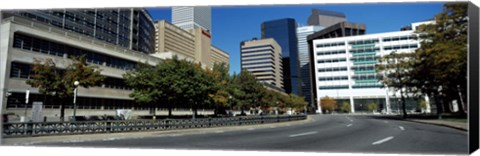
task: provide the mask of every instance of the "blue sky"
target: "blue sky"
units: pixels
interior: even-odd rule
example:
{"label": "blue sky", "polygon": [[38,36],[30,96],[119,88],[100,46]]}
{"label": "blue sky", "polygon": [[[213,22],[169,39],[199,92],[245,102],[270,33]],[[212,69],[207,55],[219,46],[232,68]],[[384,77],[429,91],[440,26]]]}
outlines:
{"label": "blue sky", "polygon": [[[230,54],[230,73],[239,73],[240,69],[240,42],[246,40],[256,37],[260,38],[261,34],[260,29],[261,22],[283,18],[293,18],[301,25],[306,25],[308,16],[310,15],[312,8],[341,12],[343,12],[349,22],[366,24],[368,34],[395,31],[399,31],[400,28],[414,22],[424,21],[432,18],[442,10],[443,3],[427,3],[380,3],[358,4],[340,4],[294,5],[269,5],[247,6],[220,6],[212,7],[212,44]],[[149,8],[148,10],[154,20],[163,20],[171,21],[171,8]]]}

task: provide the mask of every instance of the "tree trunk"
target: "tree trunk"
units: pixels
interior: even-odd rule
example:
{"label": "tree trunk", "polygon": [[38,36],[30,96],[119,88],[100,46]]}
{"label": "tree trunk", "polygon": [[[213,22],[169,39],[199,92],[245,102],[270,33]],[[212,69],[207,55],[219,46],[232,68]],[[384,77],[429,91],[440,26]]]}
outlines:
{"label": "tree trunk", "polygon": [[439,99],[438,98],[438,93],[433,93],[434,98],[437,109],[437,117],[438,119],[442,119],[442,114],[443,110],[442,107],[443,105],[441,104]]}
{"label": "tree trunk", "polygon": [[403,92],[402,88],[401,90],[400,88],[400,92],[402,104],[403,118],[404,119],[408,118],[407,117],[406,105],[405,98]]}
{"label": "tree trunk", "polygon": [[67,101],[62,99],[64,98],[55,97],[55,101],[59,103],[60,103],[60,121],[65,121],[65,103],[63,102]]}
{"label": "tree trunk", "polygon": [[168,108],[168,117],[171,118],[172,116],[172,106],[171,102],[168,102],[167,106]]}

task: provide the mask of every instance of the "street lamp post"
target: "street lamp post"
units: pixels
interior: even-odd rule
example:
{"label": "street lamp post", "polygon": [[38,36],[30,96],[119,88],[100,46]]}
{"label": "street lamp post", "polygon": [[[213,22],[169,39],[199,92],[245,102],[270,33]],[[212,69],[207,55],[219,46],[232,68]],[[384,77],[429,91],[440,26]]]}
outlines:
{"label": "street lamp post", "polygon": [[78,89],[79,81],[75,81],[74,84],[75,87],[74,92],[74,97],[73,102],[74,106],[73,115],[73,121],[77,120],[76,119],[76,100]]}
{"label": "street lamp post", "polygon": [[232,104],[232,96],[227,97],[229,98],[229,103],[230,111],[229,109],[230,113],[229,114],[233,115]]}

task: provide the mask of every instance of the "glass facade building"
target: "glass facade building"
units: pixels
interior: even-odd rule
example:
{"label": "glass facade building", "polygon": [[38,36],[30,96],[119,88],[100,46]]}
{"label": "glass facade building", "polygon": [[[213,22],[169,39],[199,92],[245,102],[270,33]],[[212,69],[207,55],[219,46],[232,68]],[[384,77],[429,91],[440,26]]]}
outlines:
{"label": "glass facade building", "polygon": [[283,74],[284,86],[286,93],[292,93],[297,95],[301,95],[301,79],[299,58],[297,38],[296,29],[297,26],[295,20],[291,18],[285,18],[281,19],[263,22],[261,26],[261,35],[262,39],[269,38],[273,38],[279,44],[282,49]]}
{"label": "glass facade building", "polygon": [[113,44],[134,50],[149,54],[154,52],[154,46],[155,28],[152,20],[148,12],[143,9],[65,9],[61,10],[23,10],[8,12],[5,16],[9,13],[41,22],[91,37]]}
{"label": "glass facade building", "polygon": [[302,95],[304,96],[306,103],[307,101],[310,105],[310,106],[314,107],[311,84],[310,63],[309,53],[307,40],[307,36],[321,30],[324,27],[318,26],[303,26],[297,28],[298,47],[299,53],[299,58],[301,71],[302,85],[301,83],[302,89]]}

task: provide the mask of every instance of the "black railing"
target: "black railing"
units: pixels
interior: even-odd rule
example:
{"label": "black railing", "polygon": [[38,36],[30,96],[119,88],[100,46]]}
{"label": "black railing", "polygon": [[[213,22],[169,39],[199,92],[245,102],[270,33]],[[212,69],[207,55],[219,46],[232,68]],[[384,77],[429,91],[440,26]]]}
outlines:
{"label": "black railing", "polygon": [[163,130],[179,129],[200,128],[215,127],[248,125],[281,122],[300,120],[306,119],[306,115],[295,115],[291,116],[253,116],[237,117],[215,118],[183,119],[144,120],[125,120],[103,121],[90,121],[68,122],[25,122],[3,123],[3,137],[45,136],[43,135],[63,135],[80,134],[103,133],[125,132],[136,131]]}

